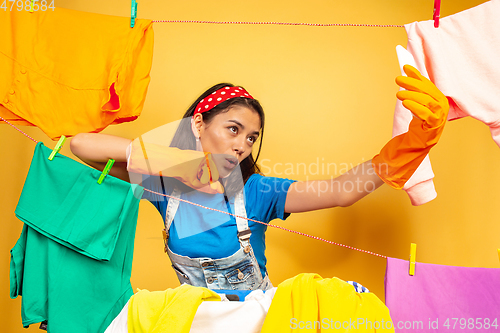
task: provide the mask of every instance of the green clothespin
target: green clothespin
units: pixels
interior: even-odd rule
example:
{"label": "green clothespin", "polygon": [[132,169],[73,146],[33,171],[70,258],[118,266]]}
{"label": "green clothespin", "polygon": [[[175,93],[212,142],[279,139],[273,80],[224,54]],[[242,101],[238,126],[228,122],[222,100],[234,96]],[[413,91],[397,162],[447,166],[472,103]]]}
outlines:
{"label": "green clothespin", "polygon": [[136,0],[132,0],[131,5],[131,17],[130,26],[132,29],[135,25],[135,21],[137,14],[137,4]]}
{"label": "green clothespin", "polygon": [[67,138],[63,135],[61,135],[61,136],[55,147],[52,152],[48,158],[51,162],[52,161],[54,157],[59,151],[64,143],[66,139]]}
{"label": "green clothespin", "polygon": [[34,0],[31,0],[30,3],[30,12],[33,13],[34,11]]}
{"label": "green clothespin", "polygon": [[98,184],[102,184],[103,181],[105,177],[109,174],[110,170],[112,167],[115,161],[114,159],[109,159],[97,182]]}

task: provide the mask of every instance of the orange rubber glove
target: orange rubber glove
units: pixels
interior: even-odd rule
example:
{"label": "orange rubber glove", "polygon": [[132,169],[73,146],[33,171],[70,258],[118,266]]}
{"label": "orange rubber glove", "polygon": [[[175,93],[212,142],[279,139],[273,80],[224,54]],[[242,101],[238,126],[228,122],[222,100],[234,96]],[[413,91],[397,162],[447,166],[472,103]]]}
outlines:
{"label": "orange rubber glove", "polygon": [[197,190],[208,193],[224,193],[224,189],[222,185],[219,181],[219,174],[211,154],[192,150],[182,150],[178,148],[148,143],[144,143],[141,137],[134,139],[129,147],[129,153],[127,165],[127,170],[130,172],[159,176],[161,171],[161,176],[175,178],[190,187]]}
{"label": "orange rubber glove", "polygon": [[375,171],[384,182],[397,189],[401,189],[418,167],[430,150],[439,140],[446,122],[449,109],[449,104],[445,95],[429,80],[420,74],[417,69],[409,65],[405,65],[403,69],[408,76],[400,76],[396,77],[396,84],[408,90],[402,90],[397,93],[397,98],[402,100],[404,106],[412,112],[415,118],[409,123],[409,131],[393,138],[382,148],[381,152],[372,159],[372,164]]}

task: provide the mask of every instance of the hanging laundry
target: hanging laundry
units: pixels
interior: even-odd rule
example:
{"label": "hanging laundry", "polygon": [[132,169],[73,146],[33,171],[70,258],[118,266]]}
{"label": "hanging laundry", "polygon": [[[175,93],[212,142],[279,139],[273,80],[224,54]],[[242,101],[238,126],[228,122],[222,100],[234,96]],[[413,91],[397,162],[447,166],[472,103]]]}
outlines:
{"label": "hanging laundry", "polygon": [[60,154],[56,155],[52,161],[47,160],[51,150],[38,142],[15,214],[24,224],[21,236],[11,251],[10,276],[10,294],[12,298],[22,296],[21,313],[23,327],[47,320],[49,333],[71,333],[103,332],[134,293],[130,284],[135,232],[139,203],[143,190],[139,185],[133,185],[108,175],[102,184],[96,183],[101,173]]}
{"label": "hanging laundry", "polygon": [[181,333],[188,333],[199,305],[204,301],[220,301],[221,297],[213,291],[206,288],[184,284],[174,289],[168,289],[164,291],[155,291],[141,290],[130,298],[128,309],[128,332],[133,333],[162,332]]}
{"label": "hanging laundry", "polygon": [[309,332],[321,332],[341,330],[343,332],[351,331],[356,332],[394,332],[389,311],[385,305],[372,293],[360,293],[356,292],[353,285],[336,278],[330,278],[324,279],[317,274],[300,274],[295,277],[282,282],[278,287],[270,307],[262,329],[262,333],[273,332],[292,332],[305,330]]}
{"label": "hanging laundry", "polygon": [[130,18],[88,13],[60,8],[32,13],[24,10],[0,11],[0,74],[0,116],[17,125],[37,126],[54,140],[62,135],[71,136],[81,132],[99,132],[111,124],[117,124],[134,120],[141,114],[149,83],[153,49],[153,29],[151,20],[136,19],[135,28],[130,28]]}
{"label": "hanging laundry", "polygon": [[[472,8],[441,19],[439,28],[434,28],[434,20],[410,23],[405,25],[408,37],[407,49],[415,59],[418,70],[432,81],[448,98],[450,102],[450,108],[448,119],[452,120],[470,116],[483,122],[489,127],[494,141],[500,146],[500,63],[498,57],[500,53],[500,19],[500,0],[492,0]],[[419,205],[425,203],[435,198],[436,194],[432,180],[434,176],[429,158],[425,159],[405,187],[413,205]],[[408,124],[411,119],[411,115],[398,101],[395,112],[393,136],[407,131]]]}
{"label": "hanging laundry", "polygon": [[409,276],[409,262],[401,259],[388,258],[385,280],[385,300],[397,332],[462,332],[466,330],[472,332],[487,332],[496,331],[500,325],[500,268],[473,268],[420,263],[416,262],[415,275]]}

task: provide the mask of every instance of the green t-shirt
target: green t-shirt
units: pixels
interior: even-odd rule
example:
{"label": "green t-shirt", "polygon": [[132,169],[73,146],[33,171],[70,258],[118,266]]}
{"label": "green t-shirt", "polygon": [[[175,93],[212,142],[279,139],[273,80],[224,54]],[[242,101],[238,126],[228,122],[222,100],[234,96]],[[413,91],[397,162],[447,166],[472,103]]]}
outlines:
{"label": "green t-shirt", "polygon": [[133,294],[130,282],[135,232],[140,198],[144,189],[108,175],[102,184],[96,184],[101,173],[58,153],[51,162],[47,159],[52,151],[39,142],[36,147],[28,175],[15,213],[18,218],[25,223],[21,236],[11,251],[11,263],[10,278],[12,299],[22,294],[22,322],[24,326],[48,320],[48,333],[90,333],[103,332]]}

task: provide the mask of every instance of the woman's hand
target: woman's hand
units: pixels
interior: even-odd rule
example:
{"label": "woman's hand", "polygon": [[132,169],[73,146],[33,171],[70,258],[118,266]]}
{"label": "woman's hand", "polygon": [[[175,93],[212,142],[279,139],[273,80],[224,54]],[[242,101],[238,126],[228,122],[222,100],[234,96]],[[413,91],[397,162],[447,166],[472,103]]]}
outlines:
{"label": "woman's hand", "polygon": [[208,193],[223,193],[224,189],[219,181],[220,175],[212,154],[191,150],[182,150],[178,148],[143,142],[141,138],[137,138],[131,143],[127,169],[130,172],[175,178],[191,188]]}
{"label": "woman's hand", "polygon": [[403,101],[403,105],[411,111],[415,116],[410,123],[408,132],[402,134],[393,138],[382,148],[381,152],[372,159],[373,167],[382,180],[394,188],[401,189],[414,173],[430,150],[439,140],[446,122],[450,104],[444,94],[430,81],[419,73],[417,69],[409,65],[405,65],[404,70],[408,77],[400,76],[395,81],[407,91],[398,91],[397,98]]}
{"label": "woman's hand", "polygon": [[436,128],[444,126],[449,109],[449,103],[446,97],[431,81],[419,73],[417,69],[409,65],[405,65],[403,69],[408,76],[398,76],[395,81],[399,86],[405,89],[400,91],[396,94],[397,98],[402,101],[403,105],[409,110],[418,118],[424,122],[424,126],[428,128]]}

